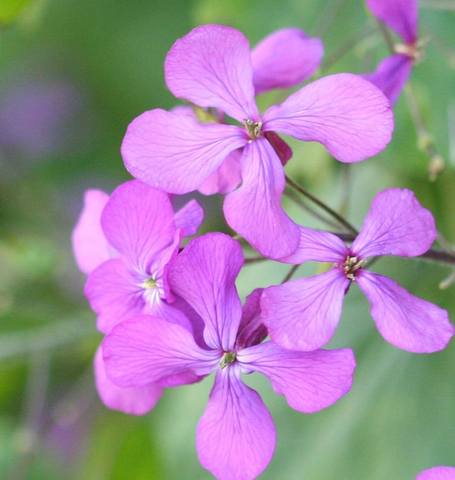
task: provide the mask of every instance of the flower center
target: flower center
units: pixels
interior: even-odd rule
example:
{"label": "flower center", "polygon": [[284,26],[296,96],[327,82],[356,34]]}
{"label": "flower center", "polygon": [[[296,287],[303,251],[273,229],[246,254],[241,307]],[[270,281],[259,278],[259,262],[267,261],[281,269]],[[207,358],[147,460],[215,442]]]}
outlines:
{"label": "flower center", "polygon": [[262,122],[258,121],[254,121],[250,119],[248,119],[244,121],[244,125],[250,139],[254,140],[260,136],[262,127]]}
{"label": "flower center", "polygon": [[394,50],[396,54],[404,55],[410,58],[414,61],[420,61],[423,56],[423,45],[418,43],[416,44],[398,44],[394,45]]}
{"label": "flower center", "polygon": [[347,256],[344,263],[342,264],[342,268],[344,273],[349,280],[355,281],[356,276],[358,271],[365,265],[366,261],[359,259],[355,256]]}
{"label": "flower center", "polygon": [[220,367],[223,369],[236,361],[236,353],[234,352],[224,352],[224,353],[220,361]]}
{"label": "flower center", "polygon": [[149,305],[153,305],[160,301],[163,294],[162,288],[159,283],[158,279],[153,276],[145,280],[139,285],[143,290],[143,295],[146,301]]}

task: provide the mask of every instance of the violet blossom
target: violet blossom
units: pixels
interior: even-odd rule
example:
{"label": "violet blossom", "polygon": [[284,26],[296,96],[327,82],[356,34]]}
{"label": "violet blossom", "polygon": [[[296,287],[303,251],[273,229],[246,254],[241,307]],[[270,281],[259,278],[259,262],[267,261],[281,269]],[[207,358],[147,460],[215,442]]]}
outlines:
{"label": "violet blossom", "polygon": [[[169,290],[167,278],[167,264],[178,251],[181,238],[195,233],[203,218],[203,211],[196,201],[192,200],[175,215],[168,195],[133,179],[121,185],[110,196],[99,190],[88,190],[85,194],[85,205],[74,231],[72,239],[75,256],[80,270],[88,275],[85,290],[85,294],[92,308],[97,314],[97,327],[104,334],[109,333],[114,326],[129,317],[143,313],[158,314],[169,321],[186,323],[186,320],[172,304],[174,299]],[[112,383],[106,375],[101,352],[99,348],[95,357],[95,373],[97,390],[104,403],[111,408],[134,414],[143,414],[152,409],[160,397],[164,385],[152,384],[139,388],[123,389]],[[176,385],[180,379],[174,379]]]}
{"label": "violet blossom", "polygon": [[417,0],[366,0],[367,6],[374,16],[397,34],[404,43],[393,46],[395,53],[382,60],[375,71],[363,76],[381,89],[390,100],[393,105],[396,102],[401,92],[409,77],[414,64],[421,57],[420,46],[418,40],[418,7]]}
{"label": "violet blossom", "polygon": [[196,28],[175,43],[167,55],[165,66],[166,84],[173,94],[200,107],[218,109],[241,124],[201,124],[189,116],[158,109],[147,111],[131,122],[123,141],[121,151],[126,168],[132,175],[156,188],[172,193],[181,194],[199,189],[216,172],[221,168],[232,153],[238,151],[240,155],[241,183],[226,196],[223,209],[227,223],[265,256],[279,258],[290,254],[297,248],[299,240],[299,228],[286,214],[281,205],[281,198],[285,185],[283,166],[267,134],[278,132],[305,141],[316,141],[324,145],[333,156],[343,162],[357,162],[376,154],[384,148],[390,140],[393,127],[393,115],[388,101],[379,89],[360,77],[352,74],[338,74],[319,79],[292,94],[281,105],[271,106],[262,116],[256,107],[253,63],[248,41],[243,34],[234,28],[218,25],[204,25]]}
{"label": "violet blossom", "polygon": [[455,467],[443,466],[438,466],[422,471],[417,475],[416,480],[455,480]]}
{"label": "violet blossom", "polygon": [[386,341],[397,347],[411,352],[424,353],[434,352],[445,348],[454,333],[454,327],[450,322],[446,311],[435,305],[412,295],[388,277],[369,271],[367,261],[370,257],[389,255],[412,257],[425,253],[431,246],[436,236],[434,220],[430,212],[421,206],[411,191],[404,189],[389,189],[379,193],[373,201],[360,232],[349,248],[340,238],[328,232],[320,232],[301,228],[301,247],[291,256],[282,260],[287,263],[298,264],[308,261],[329,262],[335,266],[324,273],[299,279],[265,289],[261,301],[263,320],[273,341],[286,348],[304,350],[312,350],[326,344],[332,337],[341,317],[344,298],[352,284],[357,284],[369,301],[373,318],[379,331]]}
{"label": "violet blossom", "polygon": [[109,378],[123,388],[142,388],[146,385],[189,372],[200,377],[214,372],[215,380],[206,409],[197,427],[196,444],[200,463],[217,478],[223,480],[246,480],[256,478],[268,465],[275,449],[275,429],[271,415],[258,394],[242,382],[241,375],[257,371],[269,379],[276,393],[284,395],[289,405],[300,412],[313,413],[331,405],[350,390],[355,364],[353,353],[350,349],[301,352],[287,350],[269,341],[262,343],[267,333],[261,322],[259,304],[260,290],[255,290],[242,308],[235,286],[235,280],[244,262],[240,244],[226,235],[219,233],[210,233],[191,241],[169,265],[169,280],[171,289],[192,307],[193,313],[203,324],[203,335],[198,342],[188,329],[155,316],[140,315],[116,326],[101,344]]}

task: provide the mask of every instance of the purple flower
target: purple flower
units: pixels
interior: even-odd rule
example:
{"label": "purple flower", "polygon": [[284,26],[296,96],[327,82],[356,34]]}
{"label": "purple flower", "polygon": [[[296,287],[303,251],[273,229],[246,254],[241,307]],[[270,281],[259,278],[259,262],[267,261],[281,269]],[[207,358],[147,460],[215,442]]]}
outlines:
{"label": "purple flower", "polygon": [[[181,194],[201,188],[208,179],[237,151],[235,162],[240,165],[241,183],[235,190],[227,194],[224,204],[224,215],[229,225],[266,256],[278,258],[291,254],[297,248],[299,240],[299,228],[285,213],[281,205],[281,196],[285,185],[283,167],[269,136],[275,132],[291,135],[301,140],[321,142],[333,156],[344,162],[360,161],[381,151],[389,141],[393,127],[393,115],[388,101],[376,87],[358,76],[347,74],[329,76],[307,85],[290,96],[283,104],[269,108],[263,115],[259,114],[255,100],[254,74],[258,83],[260,58],[268,58],[267,49],[273,56],[274,40],[269,40],[261,50],[267,53],[252,57],[247,40],[241,32],[229,27],[217,25],[204,25],[196,28],[175,43],[168,54],[165,63],[165,74],[167,86],[175,96],[204,108],[214,107],[237,121],[242,125],[199,123],[188,115],[156,109],[144,113],[130,123],[122,145],[122,155],[127,169],[134,176],[155,187],[171,193]],[[272,81],[261,80],[263,86],[271,86]],[[275,71],[268,65],[261,71]],[[252,69],[255,57],[257,70]]]}
{"label": "purple flower", "polygon": [[417,475],[416,480],[455,480],[455,467],[442,466],[438,466],[422,471]]}
{"label": "purple flower", "polygon": [[392,104],[396,102],[411,72],[414,62],[419,59],[420,55],[418,40],[418,9],[417,0],[367,0],[367,6],[374,16],[380,21],[384,23],[398,35],[404,43],[395,46],[396,53],[382,60],[375,71],[363,76],[381,89],[390,100]]}
{"label": "purple flower", "polygon": [[[189,329],[186,318],[171,304],[174,299],[169,290],[167,278],[167,264],[178,251],[181,237],[194,234],[203,218],[203,213],[196,201],[191,201],[175,215],[167,194],[158,191],[138,181],[129,181],[118,187],[110,197],[100,190],[88,190],[85,195],[85,205],[73,234],[73,248],[79,268],[88,275],[85,292],[92,308],[97,314],[97,327],[105,335],[117,324],[131,316],[143,313],[156,313],[170,321],[183,323]],[[95,372],[97,389],[102,400],[108,407],[132,414],[144,414],[154,406],[161,395],[163,385],[151,384],[139,388],[125,389],[119,388],[107,378],[100,349],[95,357]]]}
{"label": "purple flower", "polygon": [[290,257],[282,260],[288,263],[299,264],[306,261],[331,262],[335,266],[325,273],[288,282],[282,285],[270,287],[264,291],[261,302],[263,319],[273,340],[287,349],[312,350],[326,344],[332,337],[340,319],[344,297],[352,283],[356,283],[367,297],[371,307],[371,314],[381,335],[392,345],[411,352],[428,353],[444,349],[454,333],[454,327],[449,321],[447,312],[435,305],[412,295],[391,279],[365,269],[367,259],[375,256],[394,255],[408,257],[421,255],[429,249],[436,236],[435,224],[431,213],[420,205],[411,190],[389,189],[378,194],[372,204],[359,234],[349,248],[338,237],[330,233],[314,231],[302,228],[301,247]]}
{"label": "purple flower", "polygon": [[186,301],[203,322],[203,342],[197,343],[191,333],[180,325],[157,318],[143,316],[121,323],[103,341],[103,353],[110,379],[122,387],[136,388],[190,371],[195,375],[215,374],[215,381],[207,407],[197,427],[197,450],[201,464],[220,480],[246,480],[255,478],[265,469],[273,454],[275,445],[275,428],[270,414],[257,393],[242,382],[241,375],[255,371],[267,376],[277,394],[284,395],[290,407],[302,412],[313,413],[331,405],[348,392],[351,386],[355,363],[352,351],[347,349],[327,351],[301,352],[286,350],[269,341],[261,343],[267,333],[260,320],[259,299],[262,290],[256,290],[249,296],[243,310],[235,286],[235,280],[243,264],[243,256],[240,244],[224,234],[212,233],[194,240],[172,261],[169,271],[169,279],[172,290]]}

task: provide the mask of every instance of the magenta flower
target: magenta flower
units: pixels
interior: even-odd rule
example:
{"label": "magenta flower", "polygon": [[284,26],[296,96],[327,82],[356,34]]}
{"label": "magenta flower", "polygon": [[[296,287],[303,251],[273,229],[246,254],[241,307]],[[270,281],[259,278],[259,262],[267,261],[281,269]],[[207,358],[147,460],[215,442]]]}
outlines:
{"label": "magenta flower", "polygon": [[363,76],[381,89],[390,100],[393,105],[396,102],[402,90],[410,75],[414,62],[419,59],[420,55],[418,41],[418,9],[417,0],[367,0],[367,6],[374,16],[380,21],[384,23],[398,35],[404,43],[395,46],[396,53],[382,60],[375,71]]}
{"label": "magenta flower", "polygon": [[438,466],[422,471],[417,475],[416,480],[455,480],[455,467],[442,466]]}
{"label": "magenta flower", "polygon": [[340,319],[344,297],[352,283],[357,284],[366,296],[371,306],[371,314],[381,335],[392,345],[411,352],[428,353],[444,349],[454,333],[454,327],[449,321],[447,312],[435,305],[412,295],[390,278],[371,272],[365,268],[368,258],[387,255],[410,257],[421,255],[429,249],[436,236],[435,224],[431,213],[420,205],[411,190],[389,189],[380,193],[375,197],[359,234],[349,248],[336,236],[326,232],[318,232],[302,228],[301,247],[290,257],[282,260],[297,265],[306,261],[327,262],[333,263],[334,267],[324,273],[292,281],[265,289],[261,301],[263,320],[273,341],[286,348],[301,350],[312,350],[326,344],[332,337]]}
{"label": "magenta flower", "polygon": [[[172,304],[173,298],[169,291],[167,279],[167,263],[177,253],[181,237],[194,234],[202,220],[203,214],[201,207],[193,199],[175,215],[168,196],[138,181],[129,181],[118,187],[110,197],[100,190],[88,190],[85,195],[85,205],[73,234],[73,248],[79,268],[88,275],[85,292],[91,306],[98,316],[97,325],[99,330],[106,334],[116,325],[128,317],[142,313],[153,313],[161,315],[168,320],[185,324],[186,320]],[[95,357],[96,387],[101,398],[108,407],[132,414],[143,414],[152,409],[161,395],[163,385],[151,384],[140,388],[124,389],[118,387],[107,378],[100,349]]]}
{"label": "magenta flower", "polygon": [[[233,191],[227,194],[224,204],[224,215],[229,225],[266,256],[278,258],[291,254],[297,247],[299,240],[299,227],[286,215],[281,205],[281,196],[285,185],[283,167],[269,136],[277,132],[293,136],[304,141],[316,141],[323,144],[334,157],[345,162],[360,161],[381,151],[389,141],[393,127],[393,117],[388,101],[378,89],[358,76],[347,74],[332,75],[316,81],[292,94],[283,104],[269,108],[263,115],[259,114],[255,101],[254,73],[258,82],[258,59],[255,72],[248,42],[241,32],[229,27],[217,25],[204,25],[196,28],[175,43],[168,54],[165,63],[165,74],[167,86],[175,96],[204,108],[214,107],[238,121],[241,125],[219,124],[201,124],[187,115],[156,109],[144,113],[130,123],[122,145],[122,155],[127,169],[134,176],[156,188],[172,193],[180,194],[199,189],[209,177],[220,169],[233,152],[240,151],[241,184]],[[262,49],[273,51],[274,41],[269,41]]]}
{"label": "magenta flower", "polygon": [[348,392],[351,386],[355,363],[352,351],[347,349],[327,351],[301,352],[286,350],[269,341],[261,343],[267,333],[261,322],[259,304],[260,290],[256,290],[249,296],[243,310],[235,286],[235,280],[243,264],[243,256],[240,244],[224,234],[212,233],[194,240],[172,261],[169,271],[169,279],[172,290],[192,307],[203,323],[203,340],[198,344],[188,329],[157,317],[140,316],[116,326],[103,342],[103,353],[110,379],[122,387],[136,388],[190,371],[195,375],[215,374],[215,381],[207,407],[198,425],[196,445],[201,464],[217,478],[223,480],[246,480],[255,478],[265,469],[273,454],[275,445],[275,429],[271,415],[257,393],[242,382],[241,375],[255,371],[267,376],[277,394],[284,395],[290,407],[302,412],[313,413],[331,405]]}

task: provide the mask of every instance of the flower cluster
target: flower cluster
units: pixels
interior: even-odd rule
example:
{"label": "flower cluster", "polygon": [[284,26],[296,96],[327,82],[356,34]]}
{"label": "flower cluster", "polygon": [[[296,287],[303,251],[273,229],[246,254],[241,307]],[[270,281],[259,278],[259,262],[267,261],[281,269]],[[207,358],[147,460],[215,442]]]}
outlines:
{"label": "flower cluster", "polygon": [[[196,442],[200,463],[218,479],[246,480],[256,478],[268,465],[275,449],[275,428],[271,415],[258,394],[243,382],[243,377],[255,372],[265,376],[293,410],[310,414],[332,405],[350,390],[356,365],[351,349],[325,350],[341,317],[343,300],[353,284],[357,284],[370,302],[372,316],[381,335],[392,345],[411,352],[428,353],[444,349],[455,332],[445,310],[408,292],[391,279],[370,271],[371,259],[386,255],[409,257],[420,256],[430,248],[436,236],[435,220],[408,189],[388,189],[375,196],[358,236],[347,243],[333,233],[310,229],[294,222],[283,209],[281,199],[285,184],[284,168],[293,152],[280,135],[321,143],[334,158],[342,162],[358,162],[381,152],[392,138],[393,118],[390,102],[395,100],[417,55],[416,10],[407,11],[405,19],[402,4],[414,2],[373,0],[367,2],[373,13],[407,42],[368,79],[347,72],[323,77],[295,91],[285,101],[260,113],[254,96],[269,89],[295,86],[310,77],[319,66],[323,51],[321,42],[297,29],[284,29],[271,34],[251,50],[245,36],[234,28],[218,25],[199,26],[174,43],[165,60],[165,79],[170,92],[193,106],[178,106],[170,111],[156,109],[145,112],[130,123],[120,149],[126,168],[136,178],[119,186],[111,195],[98,190],[86,191],[84,208],[73,233],[73,246],[78,266],[87,276],[85,294],[97,317],[97,328],[105,336],[95,356],[96,385],[101,399],[110,408],[139,416],[153,409],[163,390],[200,381],[213,372],[214,382],[206,409],[197,427]],[[329,265],[323,273],[253,291],[242,305],[234,283],[245,262],[240,242],[223,233],[208,233],[185,242],[184,238],[196,235],[205,213],[194,199],[175,213],[170,195],[198,191],[207,195],[224,193],[223,215],[230,226],[266,259],[296,265],[306,262],[322,262]]]}

